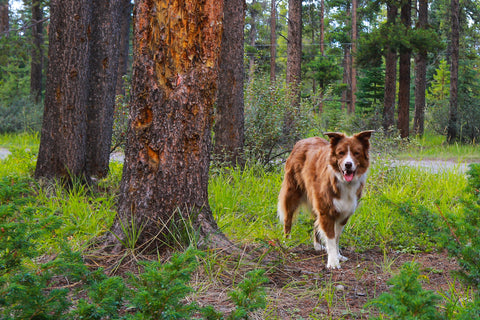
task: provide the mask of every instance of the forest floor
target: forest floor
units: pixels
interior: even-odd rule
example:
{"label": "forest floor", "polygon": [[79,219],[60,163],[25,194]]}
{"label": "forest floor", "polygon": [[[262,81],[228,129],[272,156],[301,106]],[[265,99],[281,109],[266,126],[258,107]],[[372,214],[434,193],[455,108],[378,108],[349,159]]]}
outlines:
{"label": "forest floor", "polygon": [[[211,305],[218,311],[228,315],[235,308],[227,293],[243,278],[246,272],[259,268],[266,270],[266,275],[269,280],[266,284],[267,307],[250,315],[250,319],[369,319],[379,314],[373,309],[369,308],[367,303],[389,289],[388,279],[397,274],[404,263],[413,261],[419,264],[421,273],[420,279],[423,289],[433,291],[437,294],[448,292],[453,286],[458,294],[464,290],[454,273],[460,269],[456,261],[444,252],[420,252],[415,254],[398,252],[382,252],[378,248],[358,253],[351,248],[342,249],[342,254],[350,259],[341,264],[341,269],[330,270],[326,268],[326,253],[315,251],[312,246],[301,245],[287,249],[278,242],[270,242],[267,246],[258,244],[243,246],[243,255],[216,255],[215,266],[209,270],[205,269],[208,263],[201,263],[199,268],[192,277],[192,286],[194,293],[188,297],[188,301],[194,301],[203,306]],[[117,270],[119,274],[134,272],[139,267],[133,263],[124,265]]]}

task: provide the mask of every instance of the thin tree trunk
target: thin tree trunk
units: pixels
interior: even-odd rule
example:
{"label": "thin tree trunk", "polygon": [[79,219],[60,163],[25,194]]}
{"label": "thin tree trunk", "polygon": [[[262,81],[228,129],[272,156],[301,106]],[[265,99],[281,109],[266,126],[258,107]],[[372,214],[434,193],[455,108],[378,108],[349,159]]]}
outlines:
{"label": "thin tree trunk", "polygon": [[[410,62],[411,54],[410,49],[403,47],[400,49],[399,62],[399,82],[398,105],[398,127],[401,137],[405,138],[409,136],[409,120],[410,98],[410,88],[411,60]],[[401,21],[408,31],[411,26],[411,0],[407,0],[401,9]]]}
{"label": "thin tree trunk", "polygon": [[271,6],[270,29],[270,82],[273,84],[276,80],[276,4],[275,0],[271,0]]}
{"label": "thin tree trunk", "polygon": [[[352,69],[351,62],[351,44],[345,44],[342,46],[344,51],[343,63],[343,84],[345,84],[345,88],[342,93],[342,110],[346,110],[349,111],[350,109],[352,93],[351,90]],[[351,14],[350,4],[348,2],[346,5],[346,16]]]}
{"label": "thin tree trunk", "polygon": [[208,184],[209,157],[211,146],[211,129],[218,70],[217,62],[220,50],[223,3],[212,0],[199,1],[189,0],[167,4],[159,0],[138,0],[135,7],[134,40],[134,58],[132,82],[132,94],[124,169],[121,183],[117,218],[111,231],[124,239],[122,225],[129,225],[133,221],[141,232],[138,244],[157,245],[170,238],[183,234],[182,230],[192,227],[203,245],[209,241],[223,246],[229,243],[219,231],[209,207],[207,190]]}
{"label": "thin tree trunk", "polygon": [[451,57],[450,80],[450,100],[449,117],[447,133],[447,141],[451,143],[458,140],[458,81],[459,55],[459,31],[460,27],[459,16],[460,11],[459,0],[451,0],[451,25],[452,29],[451,38]]}
{"label": "thin tree trunk", "polygon": [[133,5],[130,0],[121,0],[120,7],[120,33],[119,54],[118,71],[116,89],[115,88],[116,95],[125,95],[124,81],[123,77],[127,74],[128,70],[129,60],[129,46],[131,26],[131,20]]}
{"label": "thin tree trunk", "polygon": [[244,55],[244,45],[243,36],[244,32],[245,6],[245,0],[231,0],[224,3],[224,19],[222,41],[219,62],[218,91],[217,96],[215,126],[214,125],[215,141],[214,152],[217,158],[230,165],[235,166],[242,163],[242,158],[244,139],[244,95],[243,91],[244,69],[243,59]]}
{"label": "thin tree trunk", "polygon": [[43,9],[41,6],[41,0],[35,0],[32,4],[32,34],[33,42],[31,54],[32,56],[31,64],[30,83],[30,93],[35,103],[39,103],[41,99],[42,87],[42,82],[43,62],[44,58],[43,49],[43,23],[41,22],[43,18]]}
{"label": "thin tree trunk", "polygon": [[302,44],[302,0],[288,0],[288,32],[287,55],[287,59],[286,82],[292,91],[293,97],[293,103],[297,108],[300,104],[300,94],[301,72]]}
{"label": "thin tree trunk", "polygon": [[[249,43],[252,48],[254,48],[256,43],[257,31],[256,27],[257,19],[258,12],[253,8],[255,8],[256,0],[253,0],[251,6],[252,7],[251,14],[251,18],[249,39]],[[255,69],[255,56],[254,54],[250,54],[249,59],[248,78],[248,82],[249,86],[253,85]]]}
{"label": "thin tree trunk", "polygon": [[3,36],[8,37],[9,23],[9,5],[8,0],[0,0],[0,38],[5,37]]}
{"label": "thin tree trunk", "polygon": [[[320,53],[322,57],[325,56],[325,46],[324,42],[325,36],[325,18],[324,20],[325,11],[324,0],[321,0],[320,5]],[[323,113],[323,108],[324,90],[321,86],[320,88],[319,97],[319,113]]]}
{"label": "thin tree trunk", "polygon": [[357,72],[355,64],[355,58],[357,51],[357,10],[358,0],[352,0],[352,36],[351,59],[352,59],[351,66],[351,101],[348,112],[351,114],[355,114],[356,104],[357,79]]}
{"label": "thin tree trunk", "polygon": [[[425,106],[426,78],[427,55],[427,51],[422,51],[417,54],[415,61],[415,109],[414,126],[415,134],[421,136],[424,132]],[[428,24],[428,0],[419,0],[418,21],[417,27],[421,29],[426,29]]]}
{"label": "thin tree trunk", "polygon": [[[385,59],[385,81],[384,102],[383,121],[383,125],[385,132],[389,132],[394,125],[395,104],[396,90],[396,76],[397,54],[395,50],[391,46],[387,46],[386,50]],[[396,7],[390,4],[387,4],[387,23],[394,24],[398,11]]]}

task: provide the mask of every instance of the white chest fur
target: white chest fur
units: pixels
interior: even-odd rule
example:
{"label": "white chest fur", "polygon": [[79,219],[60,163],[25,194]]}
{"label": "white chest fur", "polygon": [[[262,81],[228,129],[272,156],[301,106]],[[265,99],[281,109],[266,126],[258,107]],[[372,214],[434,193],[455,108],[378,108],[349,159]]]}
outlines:
{"label": "white chest fur", "polygon": [[341,197],[333,199],[333,204],[337,212],[339,212],[343,218],[347,218],[353,214],[357,206],[358,202],[358,190],[365,181],[366,179],[366,173],[351,182],[339,182],[338,185],[340,196]]}

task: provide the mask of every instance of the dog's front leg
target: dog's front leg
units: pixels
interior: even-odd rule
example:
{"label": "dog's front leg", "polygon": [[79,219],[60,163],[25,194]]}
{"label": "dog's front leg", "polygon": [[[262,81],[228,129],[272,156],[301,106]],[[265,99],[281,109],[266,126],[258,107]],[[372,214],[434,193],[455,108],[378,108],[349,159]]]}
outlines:
{"label": "dog's front leg", "polygon": [[[323,239],[327,253],[327,263],[326,267],[330,269],[340,269],[339,256],[335,226],[335,222],[325,217],[322,222],[316,223],[315,227],[315,239],[317,239],[317,235],[321,235]],[[317,250],[317,243],[315,243],[316,248]]]}

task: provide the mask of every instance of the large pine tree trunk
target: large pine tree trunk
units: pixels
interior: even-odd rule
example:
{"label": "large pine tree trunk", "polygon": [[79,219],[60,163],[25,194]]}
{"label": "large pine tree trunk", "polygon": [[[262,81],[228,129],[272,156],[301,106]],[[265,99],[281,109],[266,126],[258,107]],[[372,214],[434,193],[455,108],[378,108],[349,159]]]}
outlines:
{"label": "large pine tree trunk", "polygon": [[89,97],[87,113],[86,175],[90,176],[105,177],[108,171],[111,142],[112,138],[113,118],[118,67],[120,32],[120,18],[121,0],[94,0],[92,9],[94,13],[91,27],[90,68],[91,72],[89,84]]}
{"label": "large pine tree trunk", "polygon": [[52,0],[50,7],[49,45],[49,59],[44,111],[40,145],[35,174],[37,178],[41,177],[52,178],[56,177],[69,179],[69,175],[85,177],[85,158],[87,127],[86,123],[87,115],[89,68],[89,37],[92,12],[87,0]]}
{"label": "large pine tree trunk", "polygon": [[214,128],[215,138],[215,143],[214,152],[217,157],[232,166],[241,163],[241,156],[243,152],[244,136],[244,95],[243,91],[244,69],[243,65],[244,47],[243,35],[244,31],[245,4],[244,0],[231,0],[225,2],[224,9],[224,17],[222,41],[219,63],[218,90],[217,96],[215,126]]}
{"label": "large pine tree trunk", "polygon": [[118,18],[116,14],[119,0],[99,1],[52,0],[50,11],[49,44],[49,66],[47,72],[47,81],[44,114],[39,152],[35,177],[60,178],[68,180],[72,177],[79,177],[89,182],[92,175],[104,176],[108,169],[108,160],[111,138],[116,77],[118,57],[118,30],[116,26]]}
{"label": "large pine tree trunk", "polygon": [[450,103],[449,118],[447,132],[447,142],[455,142],[458,138],[458,89],[458,80],[459,58],[459,31],[460,27],[459,14],[460,13],[459,0],[451,0],[451,25],[452,29],[451,38],[451,56],[450,79]]}
{"label": "large pine tree trunk", "polygon": [[39,103],[41,98],[42,88],[42,76],[44,55],[43,52],[43,8],[40,0],[34,0],[31,7],[32,11],[32,37],[33,39],[31,55],[32,57],[31,61],[30,86],[30,93],[35,103]]}
{"label": "large pine tree trunk", "polygon": [[[427,51],[421,51],[416,55],[415,60],[415,107],[414,126],[414,130],[416,135],[423,135],[424,131],[425,107],[426,78],[427,55]],[[426,29],[428,24],[428,0],[419,0],[418,20],[417,27],[421,29]]]}
{"label": "large pine tree trunk", "polygon": [[[191,0],[169,3],[158,0],[140,0],[136,3],[134,15],[134,57],[131,101],[124,168],[121,184],[117,219],[111,231],[123,239],[122,223],[129,226],[133,220],[138,227],[143,226],[139,243],[154,245],[176,234],[191,222],[202,242],[208,239],[223,246],[227,240],[219,232],[210,210],[207,194],[211,130],[220,48],[223,10],[222,3],[214,0],[197,1]],[[119,243],[113,238],[109,238],[114,242]]]}
{"label": "large pine tree trunk", "polygon": [[[410,97],[410,88],[411,60],[410,62],[411,54],[411,50],[405,47],[401,47],[399,57],[399,82],[398,105],[398,127],[401,137],[405,138],[409,136],[409,119]],[[411,26],[411,0],[407,0],[401,9],[401,20],[406,29],[409,30]]]}
{"label": "large pine tree trunk", "polygon": [[[396,89],[396,77],[397,55],[396,51],[391,47],[387,45],[385,56],[385,78],[384,101],[383,122],[383,126],[386,133],[394,126],[395,105]],[[388,4],[387,7],[387,23],[394,24],[398,11],[394,5]]]}

